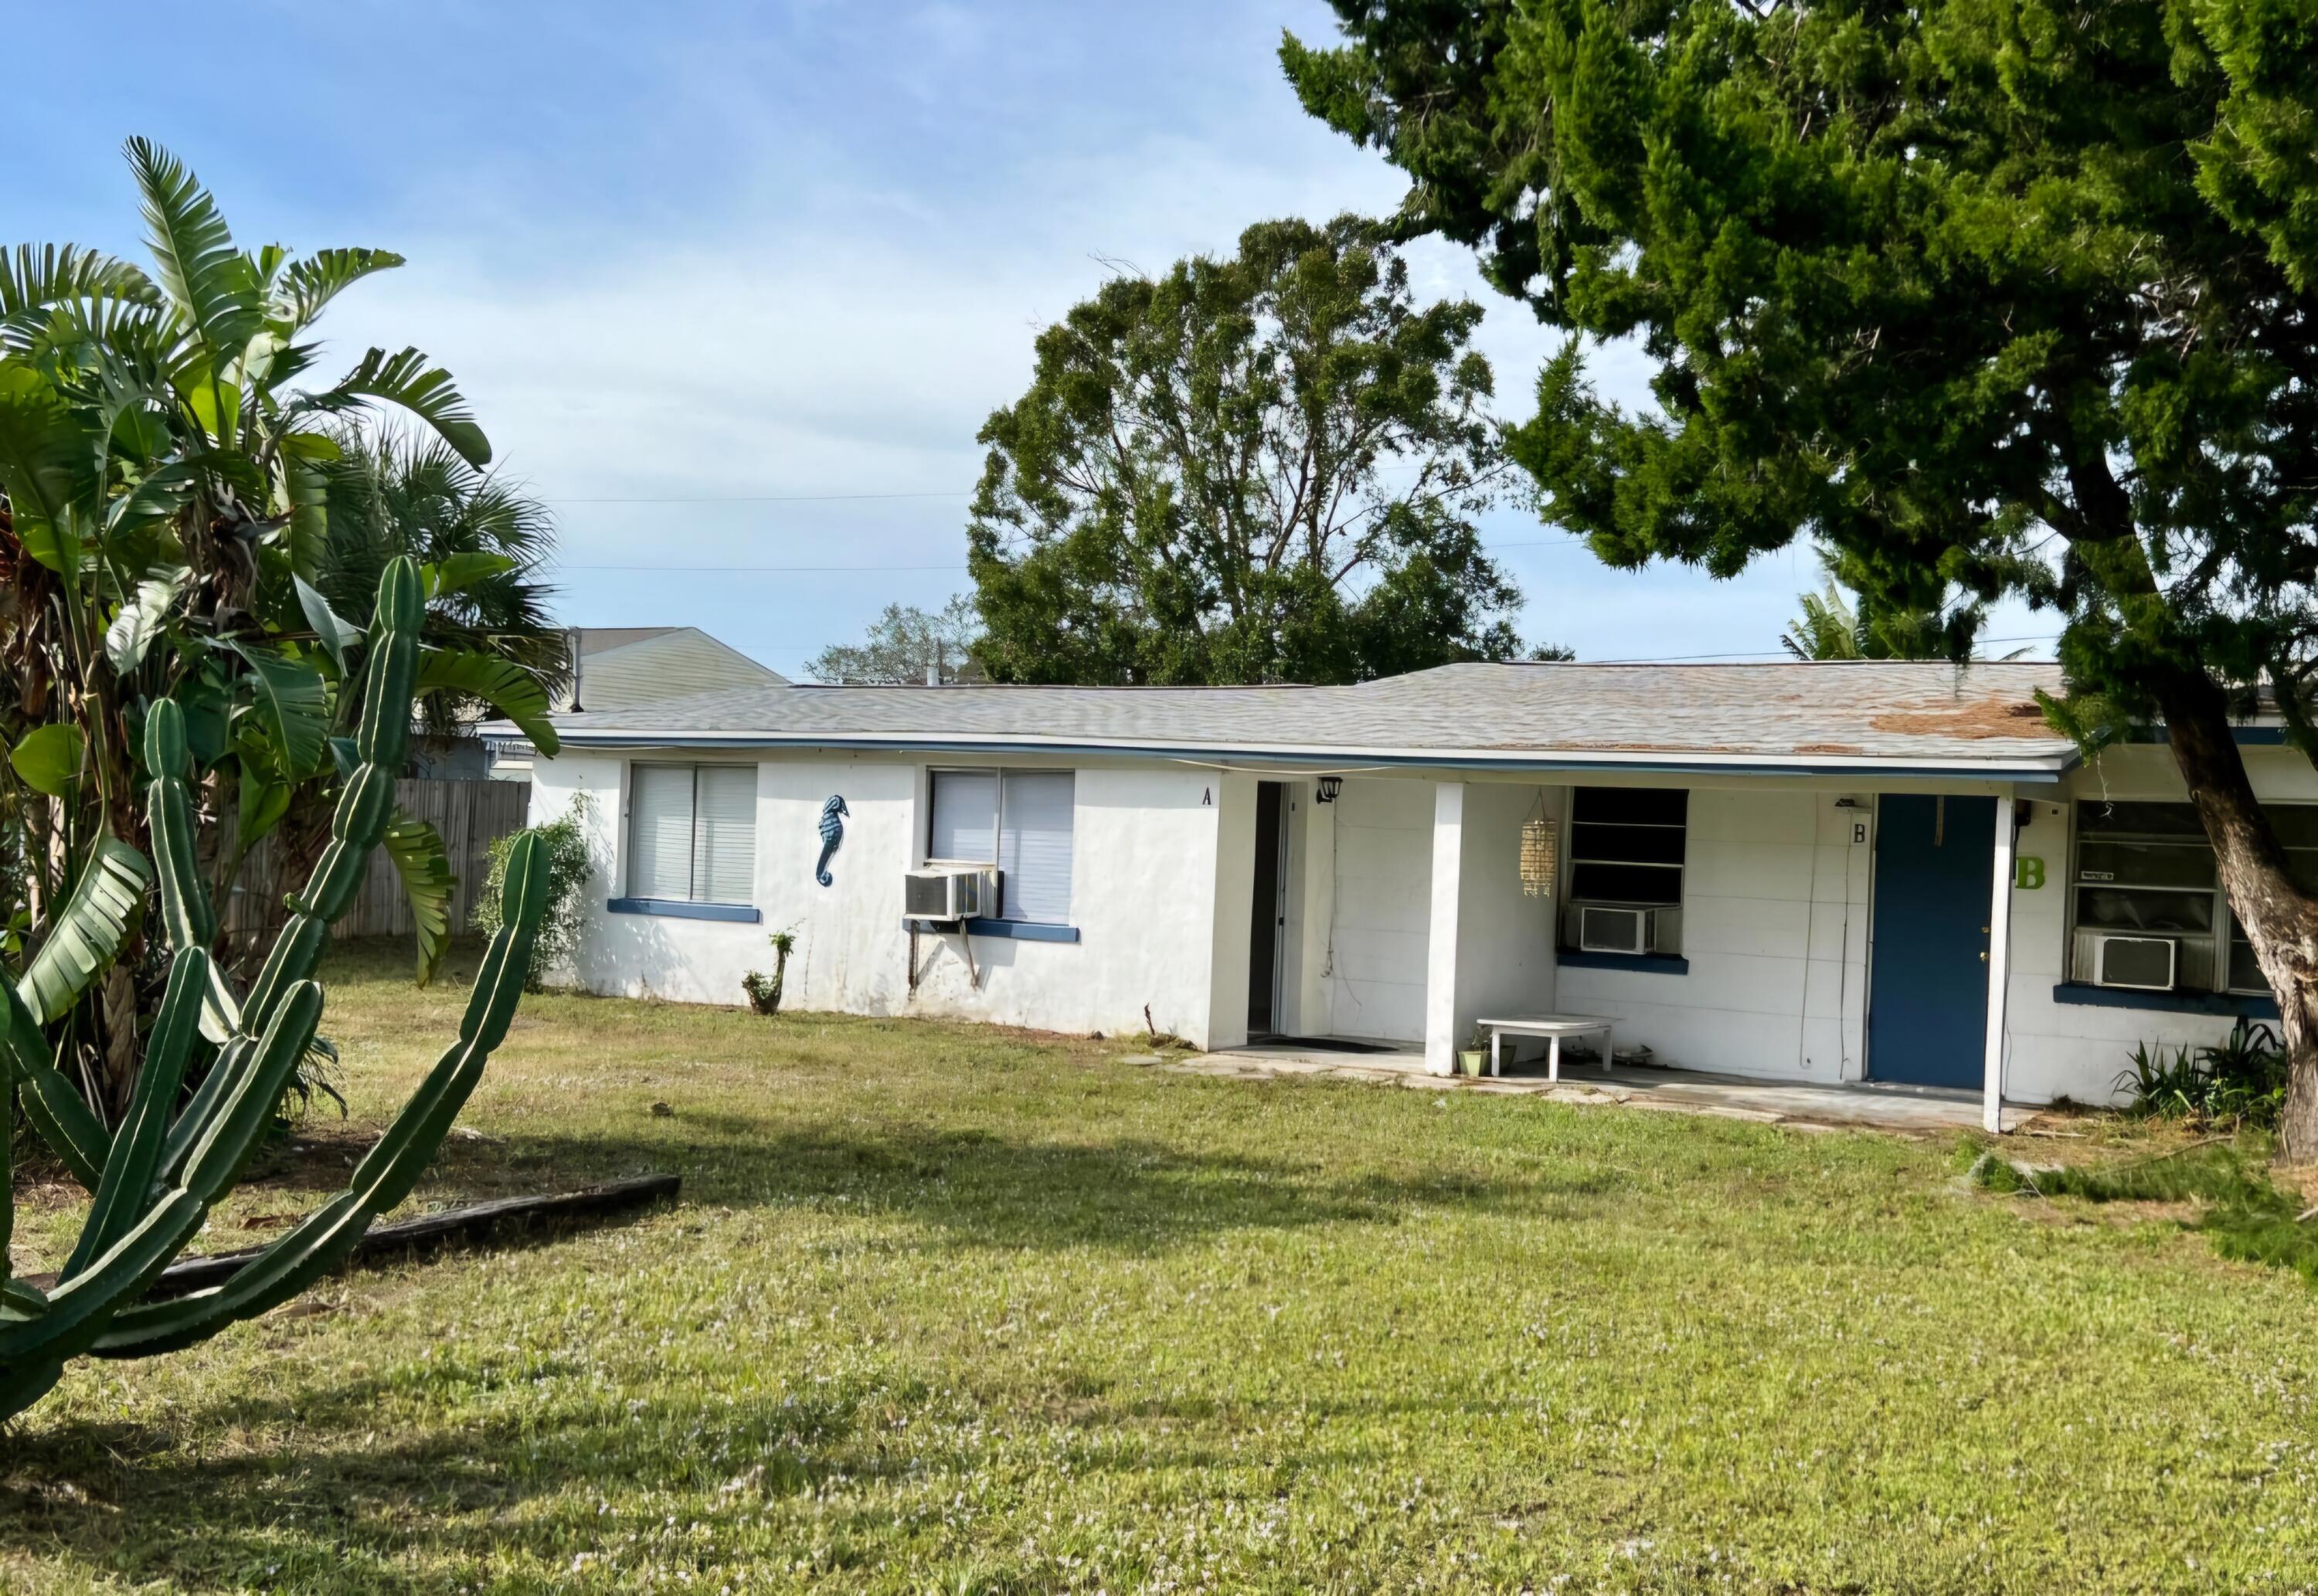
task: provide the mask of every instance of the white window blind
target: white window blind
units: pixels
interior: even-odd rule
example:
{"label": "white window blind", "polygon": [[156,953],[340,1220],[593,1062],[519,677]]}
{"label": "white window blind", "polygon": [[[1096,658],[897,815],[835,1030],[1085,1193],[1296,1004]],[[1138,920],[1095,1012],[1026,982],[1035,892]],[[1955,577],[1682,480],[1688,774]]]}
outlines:
{"label": "white window blind", "polygon": [[1006,919],[1067,924],[1071,903],[1074,777],[1069,773],[1008,773],[1003,776],[998,860],[1002,874],[1002,913]]}
{"label": "white window blind", "polygon": [[692,881],[695,899],[711,903],[746,904],[752,901],[753,886],[756,769],[750,766],[704,766],[696,767]]}
{"label": "white window blind", "polygon": [[631,856],[627,883],[630,896],[684,901],[691,897],[694,786],[692,767],[639,764],[633,767],[631,799]]}
{"label": "white window blind", "polygon": [[636,764],[632,770],[628,892],[633,897],[747,905],[753,898],[756,770],[749,766],[680,766]]}
{"label": "white window blind", "polygon": [[928,858],[935,860],[996,864],[996,822],[999,796],[999,778],[991,772],[937,771],[931,774],[931,818],[928,844]]}

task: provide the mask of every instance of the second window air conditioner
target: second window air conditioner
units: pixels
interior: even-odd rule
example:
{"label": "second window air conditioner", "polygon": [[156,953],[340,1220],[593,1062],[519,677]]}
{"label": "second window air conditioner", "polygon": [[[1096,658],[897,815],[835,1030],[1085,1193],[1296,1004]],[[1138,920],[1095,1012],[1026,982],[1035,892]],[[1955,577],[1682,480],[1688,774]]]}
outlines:
{"label": "second window air conditioner", "polygon": [[2179,944],[2171,938],[2114,935],[2098,937],[2095,945],[2097,986],[2163,991],[2172,991],[2177,982]]}
{"label": "second window air conditioner", "polygon": [[1651,950],[1654,910],[1584,904],[1578,910],[1578,946],[1581,951],[1643,955]]}
{"label": "second window air conditioner", "polygon": [[914,921],[951,922],[997,916],[999,906],[998,873],[990,866],[949,866],[933,865],[910,871],[905,877],[904,918]]}

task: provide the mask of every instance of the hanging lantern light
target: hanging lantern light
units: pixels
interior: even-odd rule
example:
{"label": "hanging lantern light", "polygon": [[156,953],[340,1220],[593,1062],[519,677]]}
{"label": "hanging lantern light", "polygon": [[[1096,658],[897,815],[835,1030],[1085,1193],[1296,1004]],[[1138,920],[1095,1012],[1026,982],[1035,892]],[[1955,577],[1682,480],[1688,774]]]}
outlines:
{"label": "hanging lantern light", "polygon": [[1536,813],[1523,822],[1521,834],[1520,871],[1525,896],[1552,898],[1555,889],[1557,860],[1557,822],[1545,813],[1545,794],[1541,789]]}

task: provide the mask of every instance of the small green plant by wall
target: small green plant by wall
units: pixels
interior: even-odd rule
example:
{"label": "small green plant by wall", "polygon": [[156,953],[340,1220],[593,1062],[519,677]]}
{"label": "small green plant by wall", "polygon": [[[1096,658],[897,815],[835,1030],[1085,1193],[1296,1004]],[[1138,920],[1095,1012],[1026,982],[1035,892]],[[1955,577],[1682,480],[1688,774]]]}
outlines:
{"label": "small green plant by wall", "polygon": [[795,945],[795,935],[792,928],[769,934],[768,941],[775,953],[775,969],[769,976],[753,969],[745,973],[742,983],[752,1009],[759,1014],[770,1018],[777,1014],[782,1000],[786,964]]}

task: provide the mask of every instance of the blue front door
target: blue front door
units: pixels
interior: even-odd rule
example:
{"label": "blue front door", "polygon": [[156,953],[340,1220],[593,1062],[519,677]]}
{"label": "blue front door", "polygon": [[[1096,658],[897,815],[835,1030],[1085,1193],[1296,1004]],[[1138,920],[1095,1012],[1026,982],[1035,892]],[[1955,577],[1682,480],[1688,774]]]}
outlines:
{"label": "blue front door", "polygon": [[1872,968],[1869,995],[1867,1071],[1873,1080],[1928,1086],[1975,1088],[1983,1082],[1991,875],[1998,801],[1991,798],[1887,795],[1880,799],[1875,842]]}

